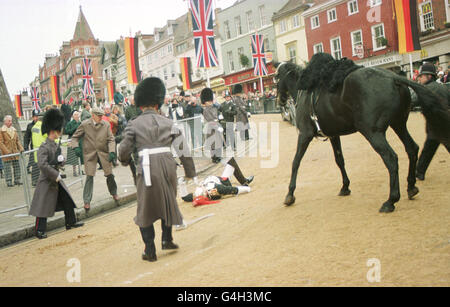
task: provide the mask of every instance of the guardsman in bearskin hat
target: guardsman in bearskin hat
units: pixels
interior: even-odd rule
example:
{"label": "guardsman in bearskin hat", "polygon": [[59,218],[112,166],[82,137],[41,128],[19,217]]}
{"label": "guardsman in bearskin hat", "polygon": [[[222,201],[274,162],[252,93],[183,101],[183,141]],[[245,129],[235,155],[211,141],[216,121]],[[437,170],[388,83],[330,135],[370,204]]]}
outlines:
{"label": "guardsman in bearskin hat", "polygon": [[236,105],[237,109],[236,121],[237,125],[237,130],[240,131],[240,136],[241,140],[249,140],[249,125],[248,114],[246,106],[246,104],[242,98],[241,96],[243,93],[243,88],[241,84],[236,84],[233,88],[233,99]]}
{"label": "guardsman in bearskin hat", "polygon": [[[417,80],[420,84],[425,85],[429,89],[436,95],[445,101],[450,109],[450,92],[448,88],[444,85],[440,84],[436,81],[437,77],[436,70],[434,64],[430,63],[424,63],[420,68]],[[420,180],[424,180],[426,171],[440,144],[440,142],[434,138],[427,128],[427,138],[419,158],[416,171],[416,177]],[[447,149],[450,153],[450,149],[448,146]]]}
{"label": "guardsman in bearskin hat", "polygon": [[219,123],[219,112],[218,108],[213,105],[214,101],[214,96],[213,92],[210,88],[206,88],[202,90],[200,97],[203,108],[203,116],[206,122],[207,122],[206,127],[206,140],[205,144],[206,148],[210,150],[213,163],[220,163],[222,155],[223,139],[223,129]]}
{"label": "guardsman in bearskin hat", "polygon": [[222,117],[220,118],[222,126],[224,130],[225,146],[231,146],[232,150],[236,150],[235,135],[234,129],[235,121],[235,117],[237,114],[236,106],[233,101],[230,91],[227,90],[225,93],[225,101],[221,105],[219,109],[221,113]]}
{"label": "guardsman in bearskin hat", "polygon": [[136,118],[129,122],[124,132],[122,141],[119,147],[119,160],[125,166],[129,164],[134,150],[138,152],[139,160],[137,170],[137,215],[134,221],[139,227],[146,248],[141,259],[153,262],[157,260],[155,242],[154,244],[155,234],[154,224],[157,220],[161,220],[162,234],[162,250],[168,250],[179,249],[173,241],[172,232],[172,225],[183,225],[183,219],[176,200],[177,186],[177,165],[170,150],[173,145],[183,165],[186,177],[191,178],[196,176],[195,167],[189,149],[183,146],[186,142],[180,130],[175,126],[173,121],[160,115],[158,111],[164,100],[166,91],[163,82],[158,78],[151,78],[144,79],[137,87],[135,93],[136,106],[144,112]]}
{"label": "guardsman in bearskin hat", "polygon": [[[221,176],[209,176],[199,183],[194,193],[188,193],[185,181],[181,177],[179,180],[179,186],[181,197],[185,202],[193,202],[195,206],[200,205],[208,204],[228,195],[238,195],[251,192],[249,185],[254,180],[254,176],[245,177],[235,159],[231,157],[228,161]],[[232,186],[231,180],[233,176],[234,176],[241,186]]]}
{"label": "guardsman in bearskin hat", "polygon": [[81,227],[83,223],[77,223],[74,208],[76,208],[75,204],[66,186],[61,178],[60,168],[64,165],[65,160],[61,153],[61,146],[54,141],[61,137],[64,124],[64,115],[59,109],[51,109],[45,113],[42,123],[42,134],[48,134],[47,139],[41,145],[37,153],[37,163],[40,170],[40,174],[33,198],[29,214],[36,217],[36,236],[40,239],[46,238],[47,218],[54,216],[55,211],[64,211],[66,229]]}

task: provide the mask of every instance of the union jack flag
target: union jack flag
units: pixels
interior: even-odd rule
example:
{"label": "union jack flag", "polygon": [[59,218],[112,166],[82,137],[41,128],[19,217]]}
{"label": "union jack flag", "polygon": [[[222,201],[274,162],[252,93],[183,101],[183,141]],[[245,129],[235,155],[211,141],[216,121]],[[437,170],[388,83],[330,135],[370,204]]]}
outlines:
{"label": "union jack flag", "polygon": [[31,87],[31,94],[33,110],[40,112],[42,111],[40,105],[39,91],[38,87]]}
{"label": "union jack flag", "polygon": [[267,62],[266,61],[264,44],[263,35],[255,34],[251,36],[252,54],[254,69],[254,75],[257,76],[267,76],[268,74]]}
{"label": "union jack flag", "polygon": [[213,0],[190,0],[190,4],[193,27],[193,32],[197,61],[197,68],[204,68],[217,67],[219,64],[215,46],[214,33],[214,25],[212,4]]}
{"label": "union jack flag", "polygon": [[89,96],[94,96],[93,79],[92,75],[93,71],[92,66],[92,62],[90,59],[84,58],[82,61],[83,74],[82,79],[83,77],[83,84],[82,89],[85,99]]}

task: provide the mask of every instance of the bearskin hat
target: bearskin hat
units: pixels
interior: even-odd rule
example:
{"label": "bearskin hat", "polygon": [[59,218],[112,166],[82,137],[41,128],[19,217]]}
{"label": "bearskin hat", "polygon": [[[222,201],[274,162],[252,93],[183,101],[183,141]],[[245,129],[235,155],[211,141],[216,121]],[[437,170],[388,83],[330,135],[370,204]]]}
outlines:
{"label": "bearskin hat", "polygon": [[239,94],[243,92],[243,88],[241,84],[236,84],[235,86],[234,84],[233,90],[233,94]]}
{"label": "bearskin hat", "polygon": [[49,109],[45,114],[43,118],[41,130],[42,135],[47,134],[51,131],[61,131],[63,128],[65,120],[63,113],[58,109]]}
{"label": "bearskin hat", "polygon": [[160,108],[164,101],[166,90],[164,84],[159,78],[154,77],[150,77],[145,79],[141,82],[139,84],[136,88],[134,95],[136,107],[142,107],[154,105],[158,105]]}
{"label": "bearskin hat", "polygon": [[210,88],[206,88],[202,90],[201,93],[200,97],[201,101],[202,104],[209,101],[213,101],[214,100],[214,96],[213,92]]}

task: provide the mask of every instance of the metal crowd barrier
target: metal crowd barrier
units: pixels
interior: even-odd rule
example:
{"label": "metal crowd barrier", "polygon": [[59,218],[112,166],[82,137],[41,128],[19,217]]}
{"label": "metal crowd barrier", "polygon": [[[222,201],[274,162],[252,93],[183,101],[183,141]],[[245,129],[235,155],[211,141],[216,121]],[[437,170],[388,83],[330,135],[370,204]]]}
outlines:
{"label": "metal crowd barrier", "polygon": [[[25,152],[6,155],[0,155],[1,164],[0,165],[0,214],[2,214],[26,208],[29,211],[36,186],[40,173],[37,163],[37,153],[38,149],[34,149]],[[62,153],[66,160],[64,170],[62,170],[63,177],[67,177],[63,180],[69,188],[78,183],[83,186],[82,168],[80,159],[73,154],[68,157],[68,148],[67,144],[71,140],[62,140]],[[76,172],[72,172],[72,166]],[[77,160],[72,160],[74,156]]]}

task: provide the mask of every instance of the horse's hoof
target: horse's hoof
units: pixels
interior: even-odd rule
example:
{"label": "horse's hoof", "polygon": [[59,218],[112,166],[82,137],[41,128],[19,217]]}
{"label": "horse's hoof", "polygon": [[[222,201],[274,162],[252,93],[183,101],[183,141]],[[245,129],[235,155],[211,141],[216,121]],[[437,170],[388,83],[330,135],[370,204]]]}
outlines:
{"label": "horse's hoof", "polygon": [[382,207],[380,208],[379,212],[382,213],[390,213],[394,211],[395,210],[395,206],[392,204],[388,203],[384,203]]}
{"label": "horse's hoof", "polygon": [[288,195],[285,200],[284,203],[287,206],[289,206],[295,203],[295,199],[296,200],[294,196]]}
{"label": "horse's hoof", "polygon": [[351,190],[347,189],[341,189],[340,194],[339,192],[338,196],[347,196],[351,194]]}
{"label": "horse's hoof", "polygon": [[413,188],[409,190],[408,191],[408,196],[409,200],[413,200],[415,196],[419,194],[419,189],[416,187]]}

